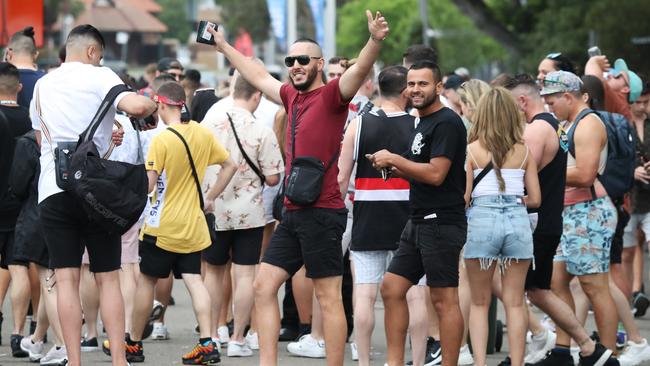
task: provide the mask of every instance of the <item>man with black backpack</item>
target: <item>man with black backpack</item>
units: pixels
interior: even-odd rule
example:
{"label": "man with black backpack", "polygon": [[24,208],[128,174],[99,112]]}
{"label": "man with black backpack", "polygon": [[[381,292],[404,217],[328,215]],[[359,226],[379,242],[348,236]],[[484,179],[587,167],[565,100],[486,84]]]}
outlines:
{"label": "man with black backpack", "polygon": [[[55,270],[58,310],[70,366],[80,366],[80,352],[82,316],[79,294],[79,285],[81,261],[84,246],[88,249],[90,260],[90,270],[94,272],[100,292],[100,301],[105,327],[112,345],[113,365],[126,365],[123,339],[125,330],[124,309],[119,283],[118,271],[121,264],[121,234],[104,228],[89,218],[83,202],[68,190],[64,190],[59,179],[62,170],[59,162],[55,162],[54,155],[66,143],[79,141],[80,135],[87,130],[101,106],[104,99],[114,87],[123,85],[122,80],[108,68],[99,66],[104,53],[105,41],[100,31],[88,24],[75,27],[69,34],[66,43],[66,61],[59,68],[40,79],[35,86],[34,100],[31,104],[31,120],[41,147],[41,173],[38,186],[40,214],[47,247],[50,254],[50,266]],[[99,154],[103,155],[108,151],[116,108],[138,118],[150,116],[155,111],[155,104],[147,98],[131,92],[123,92],[118,94],[99,123],[91,141],[86,146],[93,145]],[[83,173],[73,175],[79,179],[84,178]]]}
{"label": "man with black backpack", "polygon": [[[615,164],[607,164],[616,156],[608,146],[618,141],[608,139],[608,128],[600,117],[589,108],[583,98],[584,88],[581,80],[574,74],[563,71],[556,71],[548,74],[544,80],[541,94],[552,111],[559,120],[569,121],[565,128],[568,134],[569,154],[567,158],[567,171],[563,218],[563,231],[560,244],[561,252],[555,258],[556,263],[553,273],[553,291],[569,304],[574,304],[568,284],[574,276],[578,278],[582,288],[592,304],[602,345],[597,344],[594,353],[589,356],[580,356],[580,365],[603,364],[616,348],[617,318],[610,316],[617,311],[609,289],[609,265],[610,249],[617,222],[617,212],[610,196],[616,193],[613,188],[608,189],[605,183],[619,177],[607,170]],[[557,342],[561,345],[568,345],[570,340],[565,338],[563,342],[559,332]]]}
{"label": "man with black backpack", "polygon": [[[234,331],[228,343],[227,356],[232,357],[243,357],[252,356],[252,349],[259,349],[256,332],[249,332],[244,339],[244,329],[249,323],[254,298],[253,285],[256,266],[259,262],[264,228],[266,224],[262,194],[264,183],[270,186],[278,185],[280,178],[280,174],[284,168],[282,157],[276,137],[272,130],[258,122],[252,114],[259,105],[262,94],[242,77],[238,76],[235,81],[233,93],[233,105],[226,113],[226,117],[220,120],[205,120],[201,123],[213,132],[214,136],[226,147],[238,168],[238,172],[226,189],[215,201],[216,233],[216,242],[203,251],[203,259],[207,263],[204,282],[210,293],[212,302],[213,320],[211,327],[211,337],[217,337],[217,321],[223,302],[223,284],[228,261],[232,261],[234,283],[233,292],[233,301]],[[214,171],[220,168],[216,167],[207,170],[207,188],[214,185]],[[227,341],[220,339],[221,344]]]}

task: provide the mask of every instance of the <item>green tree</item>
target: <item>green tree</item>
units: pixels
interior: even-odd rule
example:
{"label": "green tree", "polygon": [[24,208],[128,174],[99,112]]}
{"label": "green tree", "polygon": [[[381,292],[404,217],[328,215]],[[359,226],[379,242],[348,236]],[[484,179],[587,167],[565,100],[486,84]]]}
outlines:
{"label": "green tree", "polygon": [[[417,1],[413,0],[371,0],[367,1],[351,0],[338,9],[337,49],[339,54],[348,57],[355,57],[368,39],[367,20],[364,13],[365,9],[380,10],[389,22],[390,34],[386,40],[379,59],[386,64],[401,63],[403,51],[410,45],[422,43],[422,29]],[[433,42],[439,54],[439,62],[444,70],[448,71],[459,66],[474,68],[489,62],[505,60],[506,53],[494,40],[480,32],[467,17],[462,14],[449,0],[427,0],[430,27],[435,29],[440,36]]]}
{"label": "green tree", "polygon": [[156,0],[162,9],[159,15],[159,20],[167,26],[168,30],[164,35],[165,37],[178,39],[179,41],[183,43],[187,42],[189,36],[192,31],[191,25],[188,19],[186,4],[185,0]]}

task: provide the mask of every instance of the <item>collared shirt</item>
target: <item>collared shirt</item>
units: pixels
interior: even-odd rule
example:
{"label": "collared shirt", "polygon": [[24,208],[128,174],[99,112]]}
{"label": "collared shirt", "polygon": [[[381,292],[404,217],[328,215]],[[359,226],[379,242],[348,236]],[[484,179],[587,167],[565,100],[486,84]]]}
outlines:
{"label": "collared shirt", "polygon": [[[225,190],[215,201],[216,230],[220,231],[244,229],[263,227],[266,223],[262,198],[263,183],[244,158],[238,145],[227,117],[217,120],[210,120],[206,119],[202,122],[226,148],[231,154],[232,159],[238,167],[237,172]],[[276,137],[272,130],[256,122],[255,117],[247,110],[237,107],[232,107],[226,112],[232,119],[238,137],[247,155],[265,176],[280,174],[284,168],[281,152]],[[221,167],[216,165],[208,168],[206,178],[203,183],[203,189],[206,193],[216,181],[216,177]]]}

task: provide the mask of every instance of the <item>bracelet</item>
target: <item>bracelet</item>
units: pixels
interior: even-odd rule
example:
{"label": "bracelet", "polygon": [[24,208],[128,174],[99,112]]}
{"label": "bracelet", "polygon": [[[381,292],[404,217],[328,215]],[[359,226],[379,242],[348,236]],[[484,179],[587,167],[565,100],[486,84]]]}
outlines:
{"label": "bracelet", "polygon": [[380,38],[375,38],[373,34],[371,34],[370,37],[373,41],[377,42],[381,42],[386,38],[378,39]]}

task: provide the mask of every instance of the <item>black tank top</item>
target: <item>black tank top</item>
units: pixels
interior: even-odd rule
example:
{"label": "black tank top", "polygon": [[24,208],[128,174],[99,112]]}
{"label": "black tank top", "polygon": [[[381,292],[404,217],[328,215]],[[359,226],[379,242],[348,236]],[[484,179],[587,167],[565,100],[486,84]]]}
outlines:
{"label": "black tank top", "polygon": [[557,235],[561,235],[563,230],[562,218],[562,214],[564,206],[564,193],[566,181],[566,173],[568,145],[568,141],[564,130],[560,125],[557,119],[551,113],[540,113],[533,117],[532,120],[544,120],[556,131],[559,141],[559,147],[554,158],[538,173],[542,199],[540,207],[536,209],[529,209],[529,212],[538,212],[538,223],[534,234]]}
{"label": "black tank top", "polygon": [[409,184],[407,180],[393,177],[384,182],[380,172],[375,169],[365,155],[374,153],[383,149],[400,154],[408,149],[409,139],[414,129],[415,118],[405,113],[397,113],[388,115],[381,110],[374,110],[363,115],[357,128],[357,132],[354,155],[357,163],[353,211],[353,221],[351,245],[350,249],[358,251],[383,250],[395,250],[404,226],[409,216]]}

